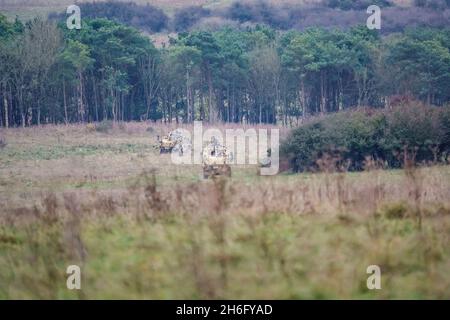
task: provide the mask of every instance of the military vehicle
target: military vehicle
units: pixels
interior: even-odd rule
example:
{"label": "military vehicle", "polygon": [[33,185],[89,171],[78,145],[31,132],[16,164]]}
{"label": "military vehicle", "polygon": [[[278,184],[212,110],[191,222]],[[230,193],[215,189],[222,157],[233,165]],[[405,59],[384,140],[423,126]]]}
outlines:
{"label": "military vehicle", "polygon": [[162,137],[162,139],[159,139],[159,146],[161,154],[165,153],[169,153],[173,151],[173,150],[177,151],[181,154],[183,154],[183,150],[186,150],[191,147],[191,142],[189,138],[185,136],[181,130],[177,129],[177,130],[172,131],[167,135]]}
{"label": "military vehicle", "polygon": [[170,153],[172,151],[176,144],[176,141],[172,140],[169,135],[165,136],[163,136],[159,141],[160,154],[166,153]]}
{"label": "military vehicle", "polygon": [[225,147],[219,144],[213,140],[203,148],[202,154],[203,168],[203,175],[206,180],[211,177],[222,176],[231,177],[231,167],[227,164],[232,158],[232,154],[229,153]]}
{"label": "military vehicle", "polygon": [[267,156],[260,160],[259,162],[259,166],[262,168],[270,168],[271,166],[272,161],[271,156],[271,149],[268,149],[267,152]]}

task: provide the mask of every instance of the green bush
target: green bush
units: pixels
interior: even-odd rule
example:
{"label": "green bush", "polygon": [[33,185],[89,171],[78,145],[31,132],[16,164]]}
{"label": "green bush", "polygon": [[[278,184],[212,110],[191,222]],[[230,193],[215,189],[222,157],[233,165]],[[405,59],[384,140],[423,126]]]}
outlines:
{"label": "green bush", "polygon": [[361,169],[366,156],[372,156],[375,158],[381,158],[383,152],[381,144],[385,129],[386,123],[386,118],[384,114],[365,111],[359,111],[357,112],[344,112],[326,116],[293,130],[288,139],[282,144],[281,149],[283,155],[289,158],[295,171],[301,171],[317,169],[317,161],[327,155],[332,155],[343,160],[351,159],[350,169]]}
{"label": "green bush", "polygon": [[448,110],[441,108],[428,107],[421,105],[413,105],[397,108],[386,114],[387,118],[387,128],[383,142],[386,159],[391,166],[398,167],[402,165],[403,157],[406,150],[408,156],[418,162],[437,161],[440,155],[445,151],[443,146],[446,129],[443,126],[442,117]]}
{"label": "green bush", "polygon": [[293,130],[287,139],[282,143],[281,150],[282,156],[289,159],[293,170],[297,171],[314,170],[318,169],[318,160],[327,156],[336,159],[335,164],[348,163],[348,170],[363,170],[366,157],[368,157],[381,161],[391,167],[401,167],[405,151],[409,158],[418,162],[441,161],[449,151],[450,141],[450,108],[441,108],[429,107],[418,104],[403,106],[387,111],[362,110],[333,114],[314,120],[307,124]]}

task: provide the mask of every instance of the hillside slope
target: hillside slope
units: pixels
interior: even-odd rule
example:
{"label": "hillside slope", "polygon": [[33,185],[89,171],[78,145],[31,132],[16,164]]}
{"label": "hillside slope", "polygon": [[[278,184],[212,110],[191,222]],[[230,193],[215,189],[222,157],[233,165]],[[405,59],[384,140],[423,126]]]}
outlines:
{"label": "hillside slope", "polygon": [[[0,0],[0,11],[8,16],[9,18],[13,18],[17,15],[22,19],[29,19],[36,15],[47,16],[48,13],[55,11],[61,11],[71,4],[92,1],[90,0],[79,0],[75,1],[71,0]],[[234,1],[232,0],[133,0],[132,2],[139,4],[150,4],[164,9],[168,13],[172,13],[175,9],[191,6],[196,6],[200,5],[215,8],[228,5]],[[267,0],[268,3],[277,4],[287,4],[312,3],[323,2],[323,0]],[[412,4],[414,0],[392,0],[397,5],[404,6],[408,6]],[[128,2],[131,0],[117,0],[115,1]],[[254,2],[253,0],[241,1],[244,2]]]}

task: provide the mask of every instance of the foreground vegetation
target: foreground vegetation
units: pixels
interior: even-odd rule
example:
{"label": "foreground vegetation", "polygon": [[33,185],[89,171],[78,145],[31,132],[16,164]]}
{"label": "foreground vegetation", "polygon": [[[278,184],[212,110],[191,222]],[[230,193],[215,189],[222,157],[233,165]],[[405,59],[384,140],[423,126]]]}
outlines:
{"label": "foreground vegetation", "polygon": [[[278,298],[429,298],[448,299],[450,295],[450,241],[450,171],[448,165],[388,171],[367,167],[367,171],[356,173],[281,174],[275,177],[259,177],[255,167],[233,168],[233,177],[229,180],[202,181],[200,167],[177,167],[170,164],[169,155],[159,155],[154,145],[156,135],[167,132],[168,127],[129,123],[99,132],[83,125],[1,130],[3,144],[0,153],[0,284],[0,298]],[[69,291],[66,287],[66,267],[73,263],[82,267],[82,291]],[[382,290],[368,291],[366,267],[373,264],[380,265],[382,273]]]}

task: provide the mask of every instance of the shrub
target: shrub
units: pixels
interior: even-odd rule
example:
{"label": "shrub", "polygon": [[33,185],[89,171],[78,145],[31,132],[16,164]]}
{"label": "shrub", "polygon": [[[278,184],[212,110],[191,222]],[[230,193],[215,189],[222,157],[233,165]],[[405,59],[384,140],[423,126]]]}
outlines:
{"label": "shrub", "polygon": [[186,31],[200,20],[205,17],[210,16],[211,11],[200,6],[192,6],[186,8],[180,9],[175,13],[174,20],[174,27],[176,31]]}
{"label": "shrub", "polygon": [[362,169],[366,155],[376,159],[382,157],[383,151],[380,144],[386,120],[384,114],[364,111],[358,111],[356,112],[346,112],[330,115],[314,121],[294,130],[291,135],[283,144],[281,148],[282,154],[290,159],[292,166],[295,171],[313,170],[318,168],[318,160],[330,154],[343,160],[351,159],[350,169]]}
{"label": "shrub", "polygon": [[[88,2],[79,4],[83,18],[106,18],[151,32],[159,32],[167,27],[168,21],[168,16],[159,8],[149,5],[138,5],[132,2],[123,2],[107,1],[105,2]],[[51,13],[48,18],[55,19],[65,19],[66,17],[65,13],[61,14]]]}
{"label": "shrub", "polygon": [[410,105],[396,108],[387,114],[387,126],[383,143],[386,160],[394,167],[400,167],[405,156],[407,156],[416,162],[432,161],[436,161],[439,154],[443,152],[443,145],[445,134],[445,130],[442,125],[440,118],[445,109],[440,109],[431,107],[427,107],[419,104],[412,104]]}
{"label": "shrub", "polygon": [[437,10],[441,10],[450,7],[450,1],[448,0],[415,0],[414,2],[415,6],[420,7],[424,7],[433,9]]}
{"label": "shrub", "polygon": [[240,22],[245,22],[252,21],[256,18],[254,18],[254,14],[252,8],[252,6],[248,4],[243,4],[238,2],[234,2],[228,9],[227,15],[230,19],[234,20],[238,20]]}
{"label": "shrub", "polygon": [[266,2],[262,1],[259,2],[244,4],[235,1],[226,11],[225,18],[237,21],[241,23],[249,22],[266,24],[275,28],[286,29],[293,25],[292,17],[290,16],[291,10],[286,7],[276,6]]}
{"label": "shrub", "polygon": [[328,1],[327,5],[332,8],[338,8],[344,10],[360,10],[368,8],[371,5],[375,5],[382,6],[386,7],[391,5],[391,1],[385,0],[328,0]]}
{"label": "shrub", "polygon": [[291,168],[295,171],[302,171],[319,169],[319,159],[326,158],[338,159],[337,164],[348,161],[350,162],[349,170],[363,170],[366,157],[386,162],[389,167],[402,167],[405,157],[415,162],[434,162],[441,161],[448,154],[450,146],[450,107],[440,108],[424,106],[420,104],[412,104],[407,106],[401,106],[388,111],[375,111],[371,110],[349,111],[330,115],[314,120],[307,124],[293,130],[290,135],[283,143],[281,147],[282,156],[290,160]]}

